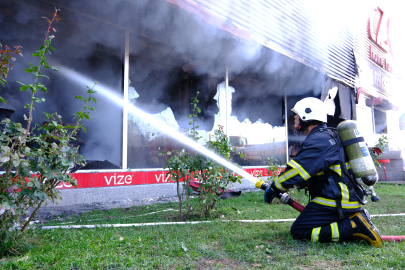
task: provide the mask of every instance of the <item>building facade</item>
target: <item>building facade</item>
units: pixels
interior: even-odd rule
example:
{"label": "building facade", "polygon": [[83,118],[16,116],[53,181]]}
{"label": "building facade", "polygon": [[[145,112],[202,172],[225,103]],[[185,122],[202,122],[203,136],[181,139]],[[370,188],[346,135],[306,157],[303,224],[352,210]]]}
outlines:
{"label": "building facade", "polygon": [[[72,173],[79,183],[76,188],[64,183],[58,186],[64,198],[62,204],[118,200],[132,200],[165,195],[175,195],[175,187],[163,168],[165,160],[161,153],[181,148],[194,149],[184,142],[190,131],[188,116],[192,113],[191,98],[199,98],[199,145],[204,145],[221,125],[237,150],[244,153],[244,158],[235,157],[234,161],[254,176],[265,167],[269,157],[287,163],[292,146],[299,145],[305,136],[293,130],[293,116],[290,111],[296,102],[305,97],[318,97],[330,105],[328,121],[333,127],[345,119],[356,119],[356,111],[362,105],[355,105],[356,91],[360,86],[357,76],[358,64],[353,52],[358,41],[347,26],[329,28],[304,1],[213,1],[209,0],[109,1],[89,1],[5,0],[0,3],[2,36],[2,44],[23,46],[27,56],[18,59],[8,79],[9,84],[1,93],[8,103],[3,108],[16,111],[10,116],[13,121],[23,121],[22,107],[28,97],[14,90],[17,80],[27,82],[31,79],[16,75],[32,60],[28,57],[43,41],[44,24],[40,17],[52,13],[54,7],[59,8],[61,20],[57,25],[53,46],[57,51],[48,57],[51,64],[60,68],[56,74],[49,74],[51,80],[44,82],[50,90],[46,95],[47,105],[39,105],[34,116],[38,124],[42,122],[40,111],[58,111],[68,123],[74,120],[71,116],[81,106],[74,101],[74,96],[83,94],[87,85],[92,86],[97,81],[97,103],[89,121],[84,124],[88,132],[79,134],[80,153],[86,158],[87,165]],[[250,182],[244,181],[241,187],[254,186]],[[364,93],[364,100],[371,95]]]}
{"label": "building facade", "polygon": [[[358,122],[364,132],[368,146],[374,146],[383,135],[387,136],[389,145],[381,159],[389,159],[390,163],[385,165],[388,171],[387,177],[391,180],[404,181],[404,165],[402,156],[403,146],[402,139],[403,137],[401,117],[403,113],[401,110],[403,97],[404,88],[401,82],[401,75],[397,67],[392,41],[390,35],[390,25],[391,19],[386,7],[382,6],[376,6],[367,21],[364,21],[364,26],[362,30],[356,37],[354,51],[356,62],[356,106],[358,118]],[[379,170],[380,179],[385,179],[384,169]]]}

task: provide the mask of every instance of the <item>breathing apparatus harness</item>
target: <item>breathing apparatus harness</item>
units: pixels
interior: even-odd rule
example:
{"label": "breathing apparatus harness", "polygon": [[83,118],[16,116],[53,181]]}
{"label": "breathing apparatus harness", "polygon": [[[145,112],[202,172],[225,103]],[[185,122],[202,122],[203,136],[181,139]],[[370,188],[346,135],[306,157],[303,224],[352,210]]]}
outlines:
{"label": "breathing apparatus harness", "polygon": [[341,202],[342,200],[342,194],[335,182],[341,182],[345,184],[342,180],[346,178],[351,184],[351,188],[349,185],[348,187],[351,192],[362,205],[368,204],[364,198],[367,193],[362,185],[359,184],[349,172],[346,166],[344,156],[345,158],[345,153],[343,145],[336,128],[326,127],[328,128],[320,128],[314,132],[324,132],[330,135],[335,142],[339,150],[339,163],[341,171],[341,175],[340,180],[335,180],[332,175],[332,170],[328,168],[325,174],[328,182],[331,187],[335,197],[336,206],[338,213],[340,219],[344,219]]}

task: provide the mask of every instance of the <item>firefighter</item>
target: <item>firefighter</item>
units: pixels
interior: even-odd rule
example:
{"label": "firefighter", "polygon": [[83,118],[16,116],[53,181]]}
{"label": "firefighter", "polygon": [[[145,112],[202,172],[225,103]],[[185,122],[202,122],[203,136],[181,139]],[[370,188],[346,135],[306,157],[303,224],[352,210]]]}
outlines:
{"label": "firefighter", "polygon": [[[295,114],[294,119],[294,128],[304,132],[307,136],[295,158],[288,163],[285,170],[272,184],[265,192],[264,201],[270,203],[279,194],[291,188],[305,188],[309,190],[310,201],[291,227],[291,233],[294,239],[306,239],[312,242],[333,242],[352,241],[355,237],[367,240],[372,246],[379,247],[383,244],[378,230],[372,222],[369,213],[362,208],[364,194],[362,190],[354,180],[346,155],[341,150],[342,146],[336,132],[326,127],[327,117],[326,108],[321,100],[314,98],[305,98],[296,103],[292,110]],[[342,169],[340,164],[346,167]]]}

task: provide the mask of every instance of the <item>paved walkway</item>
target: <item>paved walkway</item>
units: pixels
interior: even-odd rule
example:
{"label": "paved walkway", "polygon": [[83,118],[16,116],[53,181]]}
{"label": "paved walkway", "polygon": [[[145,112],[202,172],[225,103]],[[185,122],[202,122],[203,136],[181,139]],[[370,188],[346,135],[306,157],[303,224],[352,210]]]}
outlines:
{"label": "paved walkway", "polygon": [[[89,212],[95,210],[104,210],[116,208],[128,208],[134,206],[148,205],[161,203],[174,202],[178,202],[177,196],[167,197],[168,196],[156,197],[139,200],[125,200],[121,201],[101,202],[68,205],[62,206],[42,207],[39,212],[33,220],[38,221],[41,223],[45,223],[52,219],[63,215],[62,220],[67,219],[70,215],[75,214],[79,215],[83,213]],[[382,183],[405,184],[405,181],[379,181]],[[242,192],[257,191],[261,191],[255,188],[253,189],[242,189]],[[378,192],[378,188],[376,191]]]}
{"label": "paved walkway", "polygon": [[178,197],[168,197],[164,196],[162,197],[151,198],[140,200],[136,200],[114,201],[106,203],[104,202],[100,202],[81,204],[77,204],[61,206],[42,207],[37,214],[34,219],[34,221],[39,221],[39,223],[45,223],[52,219],[62,216],[61,220],[65,220],[71,215],[75,214],[80,215],[84,213],[96,210],[106,210],[116,208],[129,208],[133,206],[150,205],[152,204],[165,203],[172,201],[178,202]]}

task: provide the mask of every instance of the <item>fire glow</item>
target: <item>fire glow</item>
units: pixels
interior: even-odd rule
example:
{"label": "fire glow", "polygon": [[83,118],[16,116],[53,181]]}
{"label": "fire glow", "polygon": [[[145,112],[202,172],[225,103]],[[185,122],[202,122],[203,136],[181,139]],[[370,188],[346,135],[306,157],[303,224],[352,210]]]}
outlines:
{"label": "fire glow", "polygon": [[[152,116],[136,107],[132,104],[128,104],[128,111],[137,115],[155,127],[161,132],[168,135],[179,142],[192,148],[201,154],[207,157],[254,183],[256,183],[257,179],[247,172],[202,146],[190,138],[183,135]],[[94,89],[95,90],[106,98],[120,107],[124,107],[124,102],[122,98],[107,87],[100,84],[97,84]],[[78,83],[82,83],[89,86],[94,85],[94,81],[91,80],[82,75],[63,67],[59,67],[59,72],[68,78]]]}

